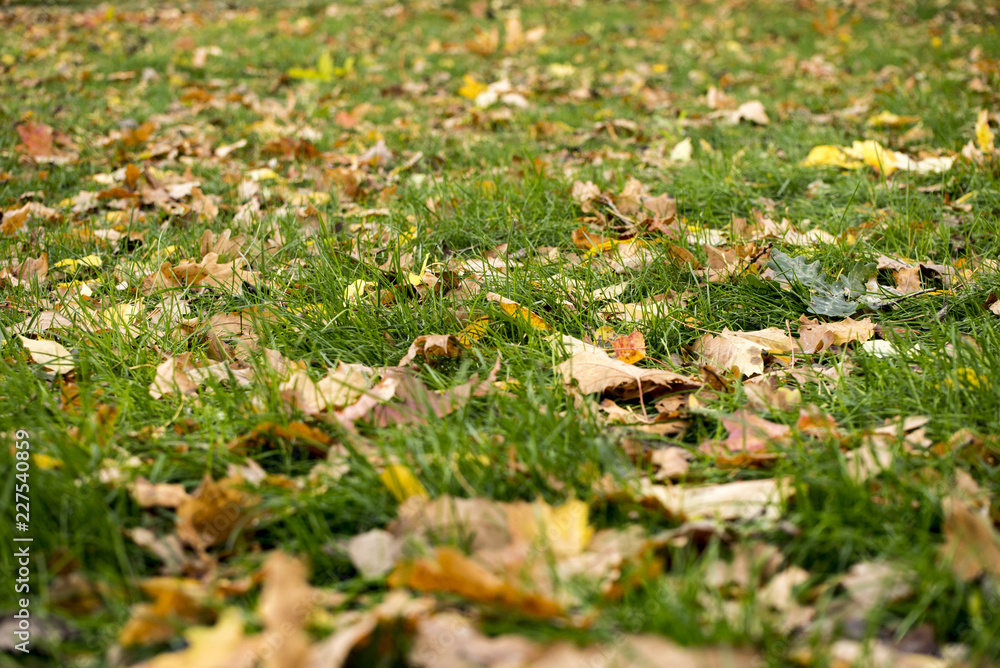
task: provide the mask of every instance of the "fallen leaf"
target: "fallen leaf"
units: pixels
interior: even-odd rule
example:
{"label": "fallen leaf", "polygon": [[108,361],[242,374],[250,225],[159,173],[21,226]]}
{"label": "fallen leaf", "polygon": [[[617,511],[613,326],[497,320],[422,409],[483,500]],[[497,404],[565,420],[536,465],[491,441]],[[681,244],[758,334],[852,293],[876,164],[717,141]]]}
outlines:
{"label": "fallen leaf", "polygon": [[614,393],[626,398],[631,398],[694,389],[701,386],[701,381],[662,369],[642,369],[611,358],[602,353],[581,351],[575,353],[570,359],[556,366],[555,370],[563,379],[566,384],[576,380],[583,394],[602,393]]}
{"label": "fallen leaf", "polygon": [[422,355],[429,363],[433,357],[455,358],[460,357],[462,350],[462,345],[458,337],[450,334],[446,335],[421,335],[414,340],[405,356],[396,365],[401,367],[411,363],[418,355]]}
{"label": "fallen leaf", "polygon": [[260,647],[260,637],[249,637],[244,634],[245,623],[241,612],[235,608],[228,608],[221,613],[218,623],[211,627],[193,627],[183,632],[189,646],[185,649],[177,652],[167,653],[135,665],[131,668],[214,668],[224,666],[250,666],[256,661],[258,648]]}
{"label": "fallen leaf", "polygon": [[615,353],[615,359],[633,365],[645,358],[646,343],[642,333],[637,330],[633,330],[631,334],[615,338],[610,344]]}
{"label": "fallen leaf", "polygon": [[855,563],[840,582],[847,591],[852,602],[863,614],[875,608],[903,601],[915,592],[908,582],[910,578],[901,567],[887,562],[877,561]]}
{"label": "fallen leaf", "polygon": [[974,128],[977,146],[982,153],[987,154],[991,154],[995,151],[994,142],[995,135],[989,127],[989,110],[983,109],[978,114],[976,123]]}
{"label": "fallen leaf", "polygon": [[256,501],[255,497],[238,489],[243,479],[225,478],[215,482],[207,473],[198,488],[177,507],[177,533],[181,540],[200,551],[224,542],[233,534],[245,529],[250,517],[249,513]]}
{"label": "fallen leaf", "polygon": [[385,467],[379,477],[382,482],[396,499],[400,503],[413,496],[428,498],[428,494],[422,485],[409,468],[403,465],[394,464]]}
{"label": "fallen leaf", "polygon": [[811,320],[803,316],[800,320],[799,339],[802,349],[806,353],[814,353],[828,348],[833,345],[841,346],[854,341],[861,343],[869,340],[874,334],[874,326],[869,318],[856,321],[849,317],[842,321],[831,323],[821,323],[817,320]]}
{"label": "fallen leaf", "polygon": [[371,579],[381,578],[391,572],[401,552],[401,542],[389,532],[383,530],[375,529],[352,537],[348,542],[346,548],[351,562],[364,578]]}
{"label": "fallen leaf", "polygon": [[780,517],[782,501],[791,495],[792,490],[790,480],[771,478],[701,486],[679,485],[669,486],[655,485],[644,479],[641,484],[637,500],[660,510],[670,517],[679,521],[695,520],[701,518],[714,518],[722,520],[750,519],[761,517],[774,520]]}
{"label": "fallen leaf", "polygon": [[723,455],[740,452],[763,452],[776,442],[783,442],[791,431],[791,427],[770,422],[748,411],[742,410],[730,416],[726,416],[719,418],[728,432],[728,438],[720,445],[712,441],[700,445],[699,450],[708,454]]}
{"label": "fallen leaf", "polygon": [[944,514],[944,525],[945,542],[940,548],[940,553],[957,577],[967,580],[974,580],[987,573],[994,577],[1000,576],[1000,537],[990,517],[979,512],[966,500],[951,495],[942,499],[942,507]]}
{"label": "fallen leaf", "polygon": [[542,594],[524,590],[505,581],[455,548],[447,547],[437,547],[432,556],[419,558],[399,565],[389,578],[389,585],[395,587],[408,587],[420,591],[453,593],[471,601],[497,605],[508,611],[516,611],[528,616],[544,618],[562,616],[564,610],[560,604]]}
{"label": "fallen leaf", "polygon": [[71,353],[63,346],[55,341],[40,339],[29,339],[23,336],[18,336],[22,344],[29,352],[34,362],[53,373],[61,375],[72,372],[76,366]]}
{"label": "fallen leaf", "polygon": [[713,364],[731,373],[736,377],[751,376],[764,373],[764,355],[767,349],[759,343],[742,337],[737,333],[725,330],[718,336],[709,333],[703,334],[695,345],[694,350],[706,358]]}
{"label": "fallen leaf", "polygon": [[152,483],[144,477],[140,476],[135,481],[130,489],[132,496],[139,505],[144,508],[157,507],[167,507],[174,508],[178,507],[188,500],[189,495],[181,484]]}
{"label": "fallen leaf", "polygon": [[499,304],[501,309],[511,317],[528,325],[534,329],[541,331],[551,331],[549,325],[541,318],[526,308],[514,301],[503,297],[495,293],[489,292],[485,294],[488,300]]}
{"label": "fallen leaf", "polygon": [[650,454],[650,462],[656,470],[654,476],[657,481],[673,480],[683,477],[688,471],[690,466],[688,452],[682,448],[674,447],[655,449]]}

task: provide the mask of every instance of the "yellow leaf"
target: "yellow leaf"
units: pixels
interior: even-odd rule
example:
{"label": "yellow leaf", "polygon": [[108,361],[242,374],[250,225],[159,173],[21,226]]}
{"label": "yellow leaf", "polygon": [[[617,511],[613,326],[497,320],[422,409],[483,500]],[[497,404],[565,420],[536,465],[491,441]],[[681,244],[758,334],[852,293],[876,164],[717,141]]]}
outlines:
{"label": "yellow leaf", "polygon": [[364,281],[362,278],[350,284],[345,290],[344,295],[345,302],[353,303],[358,301],[368,288],[374,287],[375,283]]}
{"label": "yellow leaf", "polygon": [[966,367],[960,367],[954,371],[955,380],[948,378],[944,379],[944,385],[952,389],[956,385],[962,388],[977,390],[982,389],[989,390],[992,386],[990,379],[986,376],[978,373],[973,369]]}
{"label": "yellow leaf", "polygon": [[823,166],[835,166],[847,169],[852,169],[862,166],[859,161],[849,159],[846,155],[843,150],[838,147],[829,145],[821,145],[813,148],[801,164],[806,167]]}
{"label": "yellow leaf", "polygon": [[471,347],[472,342],[478,342],[487,331],[489,321],[489,317],[480,317],[467,325],[457,334],[457,338],[462,345],[466,347]]}
{"label": "yellow leaf", "polygon": [[995,134],[991,130],[989,126],[988,111],[984,109],[979,113],[975,127],[976,141],[979,148],[983,153],[991,153],[995,150],[994,143]]}
{"label": "yellow leaf", "polygon": [[78,259],[72,258],[68,258],[54,264],[52,268],[57,269],[65,268],[71,272],[81,266],[92,267],[100,267],[103,261],[98,255],[92,254]]}
{"label": "yellow leaf", "polygon": [[459,95],[471,100],[476,99],[479,95],[487,90],[488,86],[477,80],[472,76],[467,74],[463,78],[464,85],[458,91]]}
{"label": "yellow leaf", "polygon": [[565,557],[574,556],[583,552],[594,533],[594,528],[588,523],[589,511],[589,505],[581,500],[571,499],[562,505],[551,509],[546,520],[546,532],[551,546],[557,557]]}
{"label": "yellow leaf", "polygon": [[37,467],[44,470],[49,470],[59,468],[63,466],[62,460],[56,458],[42,453],[37,453],[33,455],[32,460]]}
{"label": "yellow leaf", "polygon": [[407,466],[396,464],[386,466],[386,468],[380,475],[380,479],[385,486],[396,499],[400,503],[413,496],[419,496],[425,498],[430,498],[423,486]]}
{"label": "yellow leaf", "polygon": [[536,330],[545,331],[551,331],[551,329],[545,321],[525,307],[512,300],[503,297],[495,293],[487,293],[486,298],[499,304],[502,310],[514,319],[523,321]]}
{"label": "yellow leaf", "polygon": [[332,57],[328,51],[324,51],[319,57],[317,63],[317,71],[321,78],[330,79],[334,73],[334,69]]}
{"label": "yellow leaf", "polygon": [[897,128],[909,124],[917,122],[921,120],[919,116],[906,115],[901,116],[888,111],[883,111],[869,118],[866,124],[872,127],[884,127]]}
{"label": "yellow leaf", "polygon": [[853,142],[852,147],[844,152],[849,156],[861,160],[867,165],[880,171],[887,176],[897,170],[901,165],[905,165],[907,161],[905,157],[884,147],[878,142],[871,140],[861,142],[857,141]]}
{"label": "yellow leaf", "polygon": [[273,170],[269,168],[262,168],[258,169],[252,170],[245,174],[245,178],[257,182],[272,180],[280,180],[281,177]]}

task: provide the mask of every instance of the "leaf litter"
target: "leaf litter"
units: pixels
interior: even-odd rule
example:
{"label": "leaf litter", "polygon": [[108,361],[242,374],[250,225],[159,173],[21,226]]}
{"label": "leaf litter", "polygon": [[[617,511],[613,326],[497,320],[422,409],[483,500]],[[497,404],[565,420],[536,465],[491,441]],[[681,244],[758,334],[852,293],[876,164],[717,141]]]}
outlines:
{"label": "leaf litter", "polygon": [[[780,657],[803,665],[826,657],[847,665],[870,653],[879,665],[966,665],[962,645],[948,656],[932,630],[927,649],[910,652],[906,624],[889,624],[862,644],[856,621],[884,607],[909,605],[919,585],[900,559],[839,561],[834,575],[779,549],[808,528],[794,524],[817,495],[797,477],[802,454],[832,449],[844,483],[886,506],[894,476],[943,475],[925,463],[943,453],[995,461],[996,443],[971,430],[934,442],[921,415],[902,415],[859,429],[849,412],[814,403],[873,373],[871,364],[905,364],[949,395],[992,391],[990,376],[968,361],[938,378],[923,343],[906,347],[886,315],[947,297],[938,321],[970,294],[982,315],[996,316],[996,260],[970,248],[971,211],[984,215],[989,185],[967,190],[964,178],[996,171],[995,110],[976,108],[964,121],[964,147],[934,146],[923,116],[872,109],[875,91],[924,89],[924,71],[902,81],[895,65],[869,77],[845,69],[841,53],[857,47],[854,24],[889,20],[881,7],[860,7],[857,20],[805,3],[823,53],[771,62],[799,91],[784,101],[760,100],[763,76],[717,64],[724,53],[761,63],[765,47],[748,26],[718,45],[681,41],[676,63],[599,64],[582,55],[559,63],[561,47],[597,48],[607,27],[592,21],[575,33],[546,14],[473,2],[467,10],[378,5],[384,21],[443,18],[448,37],[419,35],[399,53],[400,80],[385,74],[397,61],[360,28],[343,54],[323,25],[358,25],[372,9],[337,4],[311,12],[234,9],[67,10],[44,16],[29,8],[11,9],[7,21],[29,30],[1,59],[6,77],[36,100],[15,119],[0,181],[7,188],[0,228],[7,254],[0,271],[9,318],[3,332],[7,359],[60,393],[60,410],[93,413],[68,433],[100,450],[100,467],[84,484],[126,490],[132,503],[125,534],[161,571],[134,577],[140,595],[117,630],[125,666],[332,666],[395,660],[414,665],[763,665],[771,631],[788,637]],[[821,199],[844,169],[881,193],[903,189],[939,199],[948,253],[884,243],[898,224],[887,209],[868,210],[845,225],[808,219],[794,196],[772,188],[719,226],[682,182],[683,170],[740,169],[756,160],[818,176],[799,200]],[[556,399],[529,410],[590,424],[625,457],[625,464],[567,489],[568,472],[526,469],[516,442],[506,459],[466,453],[388,452],[390,432],[418,441],[421,431],[537,397],[539,377]],[[991,493],[958,467],[953,489],[931,479],[940,527],[933,566],[992,595],[1000,543]],[[293,555],[268,532],[285,520],[282,494],[316,499],[357,479],[371,471],[365,494],[391,504],[378,521],[349,526],[322,548],[323,575],[310,575],[308,548]],[[700,633],[713,647],[691,648],[649,633],[624,630],[604,613],[632,597],[681,587],[676,565],[697,559],[696,626],[748,630],[741,635]],[[156,30],[169,37],[168,67],[104,72],[63,40],[86,27],[114,43]],[[201,33],[206,22],[233,21],[310,45],[279,69],[256,60],[228,69],[247,50]],[[168,412],[153,425],[135,424],[122,394],[93,392],[88,377],[99,354],[127,361],[112,374]],[[550,192],[563,223],[537,238],[512,198],[509,179],[531,174]],[[760,137],[796,122],[837,128],[837,144],[729,148],[725,132]],[[470,163],[435,144],[504,144],[503,133],[523,131],[539,152],[501,164]],[[978,47],[939,65],[984,100],[995,102],[995,62]],[[99,91],[112,124],[94,114],[71,122],[41,101],[69,81]],[[227,466],[201,467],[201,479],[152,465],[169,429],[178,438],[165,457],[222,452]],[[621,45],[640,53],[691,21],[691,8],[630,30]],[[733,319],[705,317],[707,298],[746,287],[793,308],[738,304]],[[501,500],[465,481],[468,461],[522,483],[514,497]],[[495,619],[540,621],[587,643],[486,630]],[[369,318],[380,323],[331,355],[318,353],[326,332]],[[800,100],[829,95],[842,77],[865,93],[814,114]],[[239,413],[237,433],[207,435],[207,413]],[[471,231],[484,207],[505,221],[505,238]],[[550,112],[602,101],[584,123],[549,120]],[[332,291],[312,283],[324,261],[345,270]],[[271,454],[310,461],[307,475],[279,473]],[[369,593],[330,581],[329,558]],[[446,461],[455,487],[433,478],[430,454]],[[442,186],[449,178],[468,178],[470,198]],[[352,99],[366,82],[377,86],[377,103]],[[57,472],[65,461],[36,453],[37,466]],[[708,16],[704,28],[730,31],[732,19]],[[685,86],[668,84],[673,68],[684,72]],[[470,426],[469,444],[488,441]]]}

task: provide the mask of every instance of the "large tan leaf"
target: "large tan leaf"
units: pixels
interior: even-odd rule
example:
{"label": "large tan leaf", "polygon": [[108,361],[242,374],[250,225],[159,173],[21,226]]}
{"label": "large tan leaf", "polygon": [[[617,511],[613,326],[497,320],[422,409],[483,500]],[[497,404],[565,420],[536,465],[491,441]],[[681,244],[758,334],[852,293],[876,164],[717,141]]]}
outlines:
{"label": "large tan leaf", "polygon": [[263,668],[298,668],[303,665],[309,652],[310,638],[303,628],[310,611],[319,597],[308,583],[306,566],[300,561],[278,550],[269,556],[263,567],[264,584],[256,611],[266,627],[264,636],[268,638],[271,651],[264,658]]}
{"label": "large tan leaf", "polygon": [[75,367],[72,354],[67,349],[57,342],[49,340],[37,339],[29,339],[23,336],[19,336],[23,346],[29,351],[34,361],[55,374],[65,374],[71,372]]}
{"label": "large tan leaf", "polygon": [[990,518],[976,511],[970,503],[955,496],[950,496],[943,499],[945,544],[940,547],[941,555],[958,577],[967,580],[973,580],[986,573],[1000,578],[1000,538]]}
{"label": "large tan leaf", "polygon": [[412,665],[422,668],[501,668],[517,666],[527,668],[756,668],[765,664],[752,650],[728,648],[699,647],[695,648],[682,647],[661,636],[621,634],[608,643],[583,646],[564,641],[546,644],[513,634],[487,636],[478,629],[471,620],[456,613],[446,612],[419,620],[412,650],[409,659]]}
{"label": "large tan leaf", "polygon": [[824,323],[808,319],[803,316],[800,320],[799,339],[802,349],[806,353],[814,353],[828,348],[833,345],[843,345],[855,341],[862,344],[874,335],[874,326],[869,317],[857,322],[849,317],[840,322]]}
{"label": "large tan leaf", "polygon": [[767,349],[759,343],[741,337],[737,334],[727,330],[717,336],[707,333],[702,336],[695,346],[695,351],[701,354],[715,365],[730,372],[735,376],[750,376],[763,373],[764,369],[763,356]]}
{"label": "large tan leaf", "polygon": [[724,520],[749,519],[760,516],[775,520],[780,516],[782,500],[790,495],[791,489],[787,479],[772,479],[752,480],[701,486],[676,485],[670,486],[654,485],[647,479],[643,479],[639,499],[642,503],[656,506],[673,519],[690,520],[701,518],[713,518]]}
{"label": "large tan leaf", "polygon": [[625,395],[639,396],[654,392],[675,391],[700,388],[701,382],[695,379],[662,369],[644,369],[610,358],[602,353],[581,351],[574,354],[572,358],[556,366],[555,370],[567,385],[575,380],[579,385],[581,391],[586,394],[615,392]]}

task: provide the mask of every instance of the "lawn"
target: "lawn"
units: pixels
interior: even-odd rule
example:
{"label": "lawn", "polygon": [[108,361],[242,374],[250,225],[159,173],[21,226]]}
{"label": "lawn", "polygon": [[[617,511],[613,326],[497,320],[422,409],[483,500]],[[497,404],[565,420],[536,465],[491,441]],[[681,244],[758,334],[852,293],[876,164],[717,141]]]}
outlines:
{"label": "lawn", "polygon": [[0,421],[3,597],[0,601],[0,665],[168,668],[390,666],[992,666],[1000,659],[1000,423],[1000,8],[976,0],[828,1],[369,0],[330,4],[150,3],[0,6]]}

